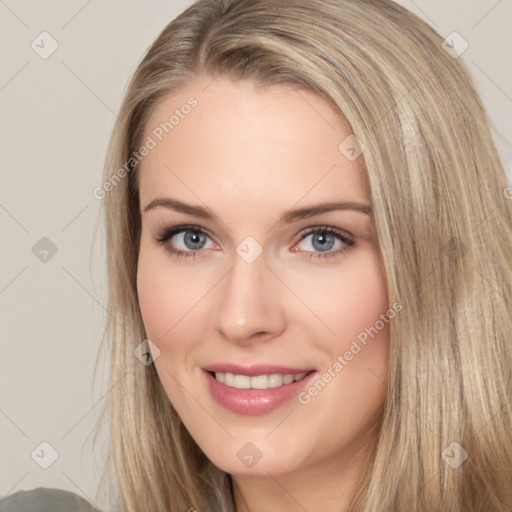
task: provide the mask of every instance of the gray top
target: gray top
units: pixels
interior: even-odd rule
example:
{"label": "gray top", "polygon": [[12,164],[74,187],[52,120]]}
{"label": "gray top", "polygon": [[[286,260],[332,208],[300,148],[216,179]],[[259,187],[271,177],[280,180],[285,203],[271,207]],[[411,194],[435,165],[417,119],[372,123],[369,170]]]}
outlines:
{"label": "gray top", "polygon": [[0,512],[101,512],[87,501],[75,493],[63,490],[52,488],[40,488],[27,491],[19,491],[0,500]]}

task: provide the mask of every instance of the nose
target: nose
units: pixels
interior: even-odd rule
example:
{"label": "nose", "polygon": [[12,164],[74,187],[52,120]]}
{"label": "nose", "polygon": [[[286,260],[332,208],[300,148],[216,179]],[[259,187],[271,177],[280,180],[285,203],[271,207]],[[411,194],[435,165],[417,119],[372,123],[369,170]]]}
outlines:
{"label": "nose", "polygon": [[263,253],[254,262],[248,263],[236,253],[233,262],[233,267],[227,274],[219,285],[215,300],[216,304],[215,325],[216,330],[227,340],[237,344],[262,339],[268,340],[278,336],[283,332],[286,326],[286,317],[282,298],[283,286],[281,282],[267,266]]}

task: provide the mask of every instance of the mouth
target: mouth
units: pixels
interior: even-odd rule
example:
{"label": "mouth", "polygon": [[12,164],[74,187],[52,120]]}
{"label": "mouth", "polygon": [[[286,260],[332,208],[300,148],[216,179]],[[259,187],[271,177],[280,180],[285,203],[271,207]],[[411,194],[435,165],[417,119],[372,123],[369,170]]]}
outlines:
{"label": "mouth", "polygon": [[209,374],[219,382],[226,386],[238,389],[250,389],[265,390],[271,388],[276,388],[288,385],[301,380],[316,370],[309,370],[311,371],[296,373],[273,373],[250,376],[241,374],[236,374],[228,372],[220,372],[208,371]]}
{"label": "mouth", "polygon": [[[202,368],[202,373],[204,377],[204,383],[212,398],[223,407],[233,412],[249,416],[269,413],[290,401],[311,384],[318,372],[317,370],[311,370],[291,372],[291,368],[261,365],[248,368],[230,365],[216,365],[217,367]],[[236,373],[232,370],[238,371],[244,373]],[[300,370],[299,367],[292,370]],[[267,373],[270,369],[271,373]]]}

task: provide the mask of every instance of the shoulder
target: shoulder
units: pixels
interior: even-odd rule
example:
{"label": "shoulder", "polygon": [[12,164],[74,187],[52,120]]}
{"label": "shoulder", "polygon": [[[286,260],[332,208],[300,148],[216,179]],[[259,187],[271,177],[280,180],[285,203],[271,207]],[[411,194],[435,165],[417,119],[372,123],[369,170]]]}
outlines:
{"label": "shoulder", "polygon": [[101,512],[87,501],[73,492],[52,488],[44,488],[40,487],[36,489],[25,491],[19,491],[13,494],[0,499],[0,512],[97,512]]}

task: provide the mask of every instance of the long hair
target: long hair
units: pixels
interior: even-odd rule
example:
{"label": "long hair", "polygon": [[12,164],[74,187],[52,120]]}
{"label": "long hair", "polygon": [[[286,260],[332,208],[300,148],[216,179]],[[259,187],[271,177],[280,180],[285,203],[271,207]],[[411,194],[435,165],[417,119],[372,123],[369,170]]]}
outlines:
{"label": "long hair", "polygon": [[136,278],[141,226],[138,191],[138,149],[143,146],[147,120],[161,100],[200,77],[253,80],[260,86],[283,84],[314,91],[337,108],[365,149],[361,155],[374,215],[379,253],[385,275],[390,304],[398,300],[404,307],[392,322],[388,387],[380,432],[350,508],[351,512],[401,511],[416,512],[510,512],[512,508],[512,315],[512,210],[504,172],[491,135],[490,123],[467,70],[434,30],[410,12],[388,0],[199,0],[164,28],[141,61],[128,86],[112,136],[105,167],[104,182],[95,194],[103,200],[108,272],[108,315],[104,332],[110,359],[110,386],[99,421],[110,425],[110,442],[105,467],[105,485],[115,485],[123,512],[212,511],[233,512],[232,479],[208,460],[190,436],[163,390],[154,366],[141,364],[133,352],[146,337],[138,303]]}

